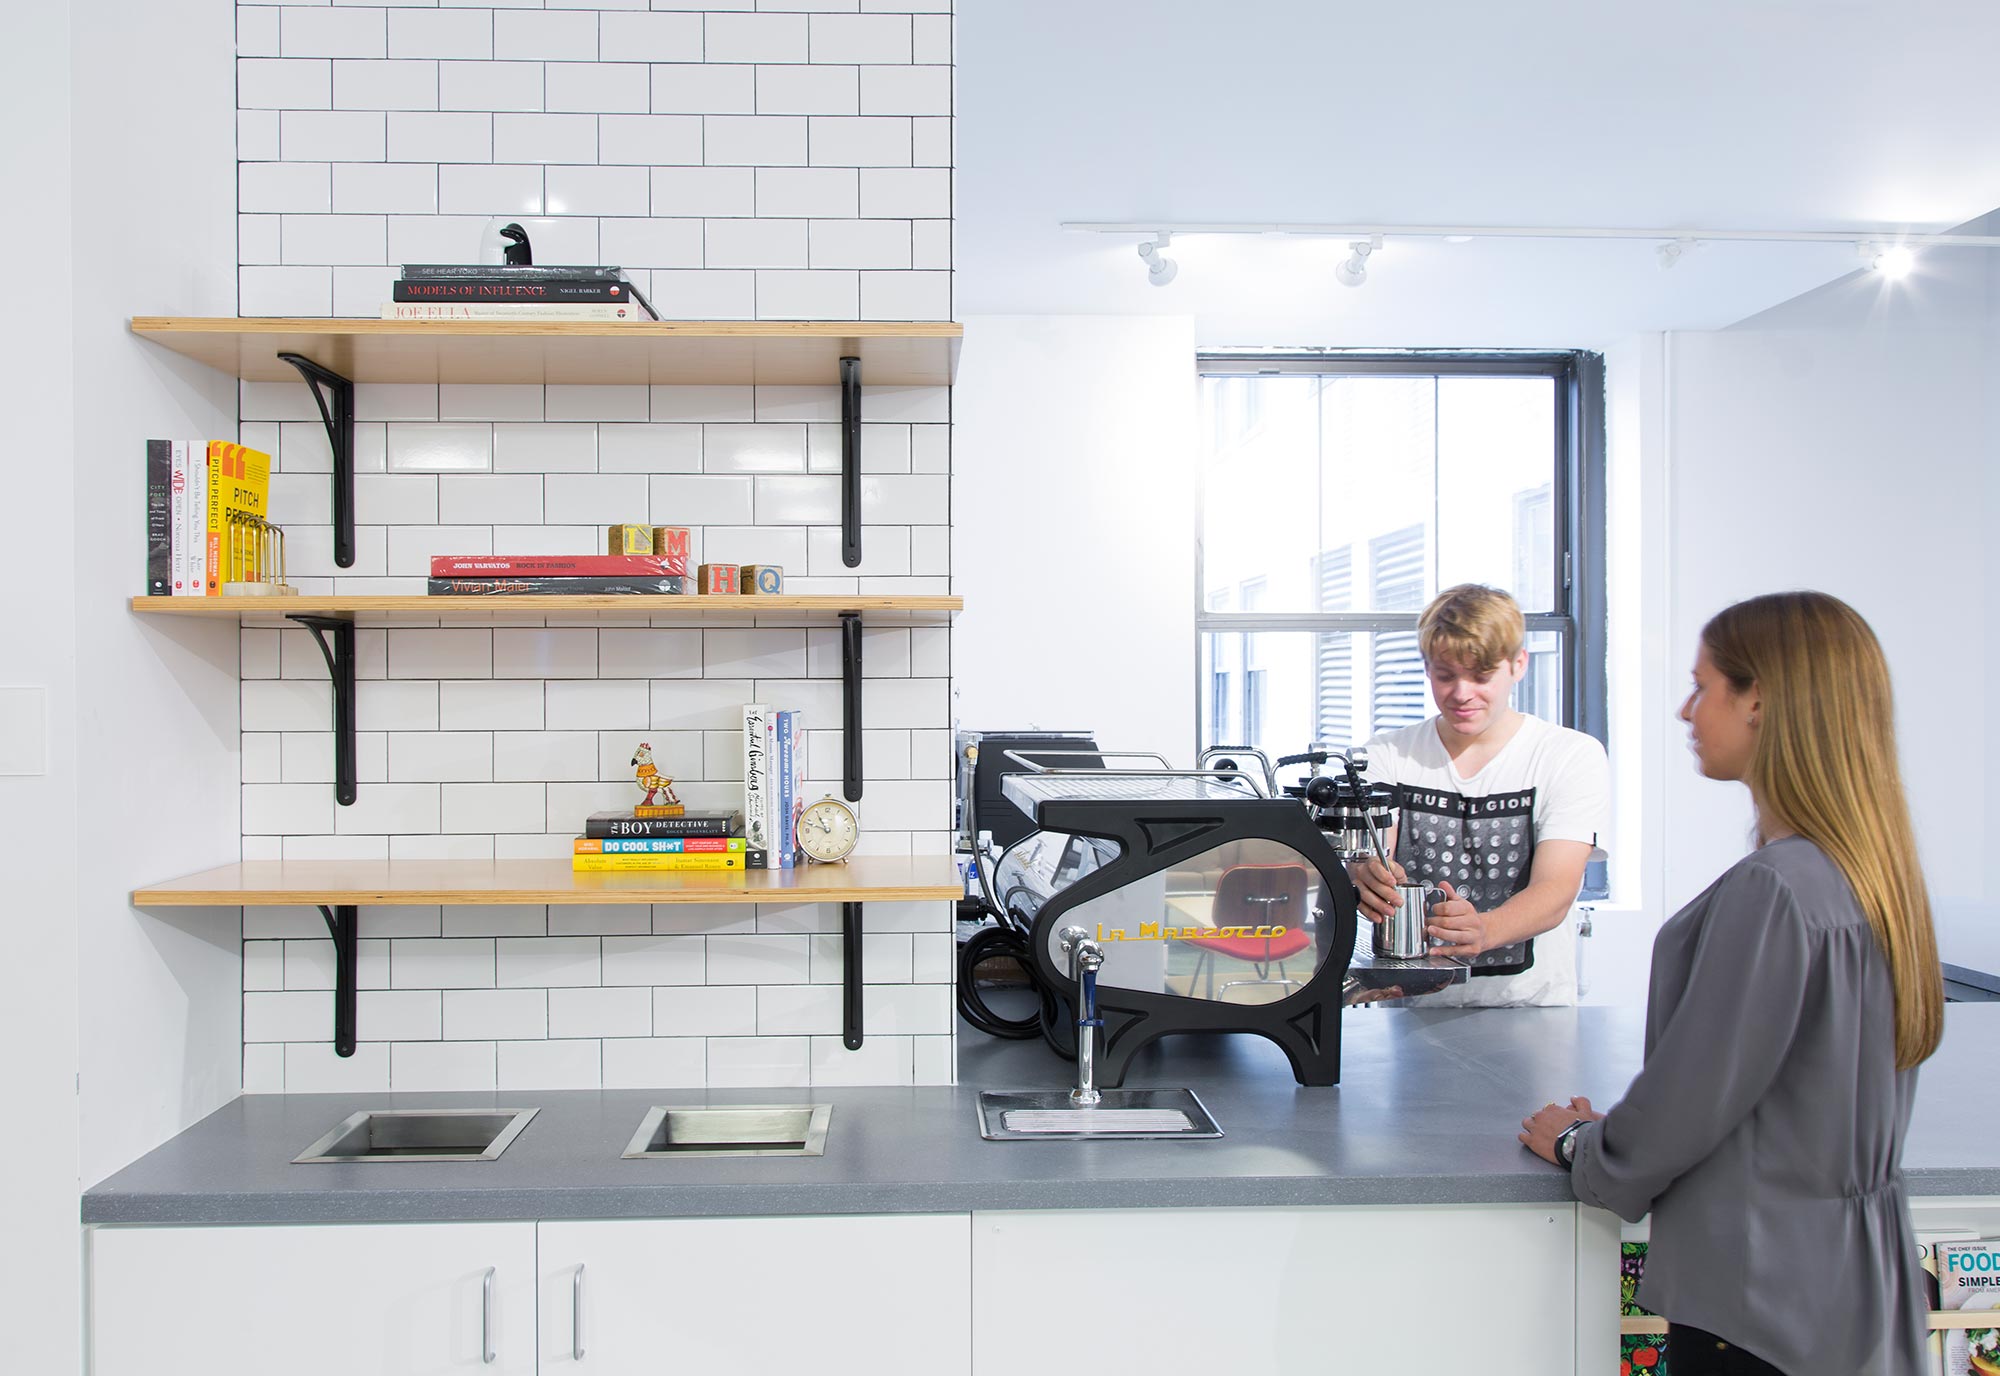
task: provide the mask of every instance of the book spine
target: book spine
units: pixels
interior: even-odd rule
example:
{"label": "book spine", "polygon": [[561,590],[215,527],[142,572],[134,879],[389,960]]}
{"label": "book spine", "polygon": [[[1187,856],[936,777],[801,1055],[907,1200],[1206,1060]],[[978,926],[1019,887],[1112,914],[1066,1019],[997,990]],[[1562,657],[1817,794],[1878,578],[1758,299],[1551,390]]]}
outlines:
{"label": "book spine", "polygon": [[741,838],[695,837],[675,837],[575,838],[574,854],[701,854],[741,852],[747,849],[747,839]]}
{"label": "book spine", "polygon": [[189,570],[188,491],[189,478],[186,441],[171,440],[171,509],[170,513],[171,531],[170,563],[171,591],[172,595],[185,595],[188,591],[188,574]]}
{"label": "book spine", "polygon": [[638,578],[557,576],[550,577],[444,578],[433,577],[426,581],[429,595],[472,596],[567,595],[679,595],[686,591],[686,578],[677,576]]}
{"label": "book spine", "polygon": [[460,303],[387,303],[381,309],[380,318],[387,320],[488,320],[637,321],[645,318],[636,304],[618,303],[565,303],[469,301]]}
{"label": "book spine", "polygon": [[206,564],[209,487],[209,469],[206,445],[200,441],[188,441],[189,483],[188,522],[189,548],[188,552],[189,572],[188,591],[190,595],[205,596],[208,590]]}
{"label": "book spine", "polygon": [[171,440],[147,440],[146,448],[146,593],[152,596],[171,595],[171,533],[169,524],[171,512]]}
{"label": "book spine", "polygon": [[623,267],[592,265],[530,265],[508,266],[488,264],[403,264],[400,275],[407,281],[448,281],[458,279],[472,279],[524,281],[567,280],[623,280]]}
{"label": "book spine", "polygon": [[787,868],[793,866],[796,849],[794,806],[796,788],[794,778],[794,711],[782,710],[777,713],[778,742],[775,795],[777,803],[773,849],[779,867]]}
{"label": "book spine", "polygon": [[625,872],[722,872],[768,867],[759,852],[760,863],[751,865],[751,851],[693,854],[580,854],[572,856],[572,871],[586,873]]}
{"label": "book spine", "polygon": [[743,839],[732,835],[732,824],[718,819],[688,816],[665,818],[602,817],[592,816],[585,821],[585,839],[643,839],[679,837],[700,837],[706,839]]}
{"label": "book spine", "polygon": [[676,555],[500,556],[444,556],[431,557],[430,577],[484,580],[525,576],[652,578],[665,576],[684,577],[687,572],[685,557]]}
{"label": "book spine", "polygon": [[744,803],[745,835],[753,848],[769,850],[771,844],[770,819],[768,736],[768,709],[762,704],[747,704],[743,710],[744,734]]}
{"label": "book spine", "polygon": [[548,279],[525,282],[488,277],[438,281],[412,281],[399,278],[392,286],[392,303],[552,303],[595,302],[624,304],[631,301],[629,289],[624,282],[605,280]]}
{"label": "book spine", "polygon": [[791,727],[794,741],[791,776],[791,827],[792,847],[788,850],[784,863],[789,866],[797,863],[798,850],[797,843],[799,825],[805,805],[804,792],[804,777],[806,765],[806,747],[802,711],[793,711]]}

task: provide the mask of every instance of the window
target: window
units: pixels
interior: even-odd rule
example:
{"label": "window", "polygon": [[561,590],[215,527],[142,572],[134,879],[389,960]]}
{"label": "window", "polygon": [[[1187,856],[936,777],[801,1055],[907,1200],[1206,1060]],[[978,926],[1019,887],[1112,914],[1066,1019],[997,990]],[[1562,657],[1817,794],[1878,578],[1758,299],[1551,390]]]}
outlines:
{"label": "window", "polygon": [[1203,745],[1250,745],[1274,756],[1298,752],[1314,741],[1344,747],[1434,712],[1414,633],[1417,615],[1439,589],[1467,581],[1504,587],[1520,602],[1527,619],[1530,667],[1515,696],[1520,709],[1605,738],[1602,361],[1596,354],[1329,354],[1305,356],[1209,355],[1200,360],[1205,421],[1196,627],[1200,643]]}

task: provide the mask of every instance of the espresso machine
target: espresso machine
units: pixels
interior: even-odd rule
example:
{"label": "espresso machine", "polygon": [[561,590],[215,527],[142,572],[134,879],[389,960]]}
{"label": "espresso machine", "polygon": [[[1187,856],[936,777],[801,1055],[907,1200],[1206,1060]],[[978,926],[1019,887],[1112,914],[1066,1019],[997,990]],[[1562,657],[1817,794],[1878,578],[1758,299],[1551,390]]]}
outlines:
{"label": "espresso machine", "polygon": [[[1033,828],[1010,844],[974,854],[973,863],[992,925],[964,949],[960,980],[963,1011],[978,960],[999,950],[1019,958],[1041,994],[1041,1013],[1024,1032],[967,1011],[968,1021],[997,1035],[1042,1035],[1059,1054],[1078,1059],[1081,1088],[1120,1085],[1136,1052],[1168,1035],[1242,1031],[1268,1038],[1283,1051],[1301,1085],[1338,1083],[1341,1011],[1349,1005],[1434,992],[1467,978],[1465,963],[1441,956],[1380,954],[1378,924],[1360,920],[1346,862],[1382,852],[1382,833],[1394,820],[1394,791],[1365,780],[1360,753],[1318,749],[1275,762],[1252,748],[1206,750],[1193,770],[1175,769],[1157,755],[1039,749],[1010,753],[1000,792]],[[1301,783],[1279,788],[1275,771],[1302,763],[1311,771]]]}

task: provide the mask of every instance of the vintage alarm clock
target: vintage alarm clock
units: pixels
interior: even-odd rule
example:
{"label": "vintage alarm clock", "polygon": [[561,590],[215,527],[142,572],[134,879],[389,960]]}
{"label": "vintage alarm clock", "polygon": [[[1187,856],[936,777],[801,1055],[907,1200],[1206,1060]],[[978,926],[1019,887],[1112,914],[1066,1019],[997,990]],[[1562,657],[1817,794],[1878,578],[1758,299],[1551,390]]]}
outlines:
{"label": "vintage alarm clock", "polygon": [[798,846],[811,863],[832,863],[844,861],[853,851],[859,839],[858,821],[850,805],[831,794],[804,808],[797,826]]}

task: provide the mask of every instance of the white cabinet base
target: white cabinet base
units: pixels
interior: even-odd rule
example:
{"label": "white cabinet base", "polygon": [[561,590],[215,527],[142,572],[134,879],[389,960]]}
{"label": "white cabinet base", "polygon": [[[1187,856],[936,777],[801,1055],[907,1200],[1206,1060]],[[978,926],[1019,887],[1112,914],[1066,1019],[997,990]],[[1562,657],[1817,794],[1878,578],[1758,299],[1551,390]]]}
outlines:
{"label": "white cabinet base", "polygon": [[1033,1371],[1143,1372],[1150,1376],[1294,1376],[1307,1372],[1408,1372],[1477,1370],[1485,1376],[1542,1376],[1575,1369],[1575,1206],[1439,1206],[995,1212],[974,1214],[974,1376],[1016,1376]]}
{"label": "white cabinet base", "polygon": [[[444,1373],[535,1376],[534,1223],[522,1223],[329,1226],[95,1228],[89,1234],[91,1376],[440,1376]],[[490,1341],[494,1362],[483,1362],[482,1341]]]}
{"label": "white cabinet base", "polygon": [[544,1222],[539,1225],[541,1373],[616,1376],[645,1372],[810,1374],[814,1376],[968,1376],[971,1276],[970,1218],[958,1214]]}

